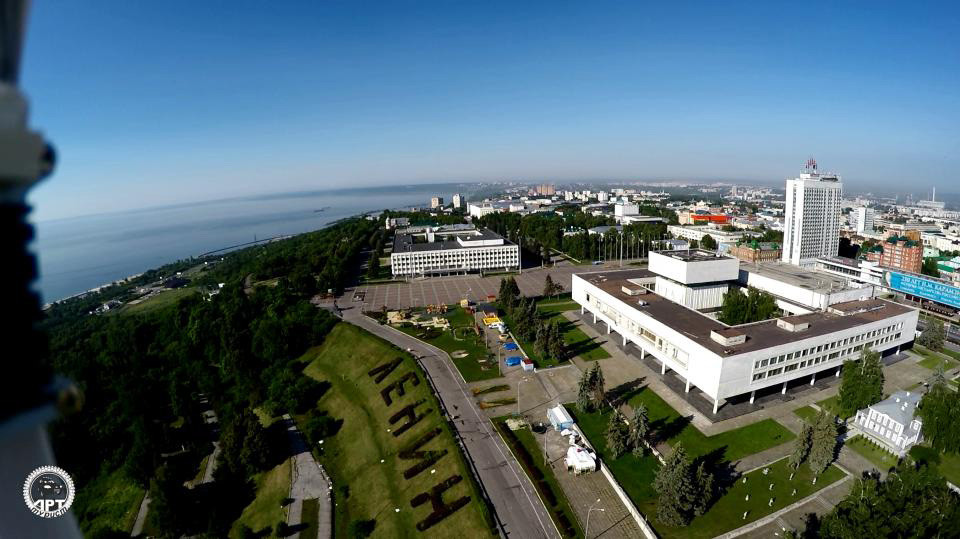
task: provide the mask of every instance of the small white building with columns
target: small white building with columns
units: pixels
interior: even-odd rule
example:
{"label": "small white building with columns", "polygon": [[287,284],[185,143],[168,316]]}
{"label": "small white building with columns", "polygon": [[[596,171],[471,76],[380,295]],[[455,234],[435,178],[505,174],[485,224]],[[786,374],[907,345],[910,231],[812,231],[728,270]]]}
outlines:
{"label": "small white building with columns", "polygon": [[672,254],[672,260],[660,264],[651,257],[650,268],[575,274],[572,279],[572,297],[581,307],[581,314],[597,323],[602,323],[611,337],[638,348],[642,360],[648,353],[655,358],[664,374],[670,369],[682,376],[687,392],[694,386],[713,401],[715,414],[722,401],[732,397],[750,395],[751,404],[757,391],[779,389],[785,394],[789,383],[804,379],[813,384],[818,377],[838,375],[843,362],[859,359],[862,349],[867,348],[884,353],[899,352],[901,346],[911,343],[915,336],[918,314],[915,309],[883,300],[870,298],[833,304],[823,310],[736,326],[729,326],[702,312],[658,294],[664,278],[669,288],[687,287],[685,293],[676,298],[693,298],[694,303],[712,300],[718,286],[725,286],[737,268],[723,258],[702,250]]}

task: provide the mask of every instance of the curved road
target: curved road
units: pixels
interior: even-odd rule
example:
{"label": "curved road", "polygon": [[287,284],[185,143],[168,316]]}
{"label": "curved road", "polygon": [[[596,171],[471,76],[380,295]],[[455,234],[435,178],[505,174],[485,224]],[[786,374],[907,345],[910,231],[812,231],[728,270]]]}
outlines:
{"label": "curved road", "polygon": [[520,538],[559,538],[557,530],[528,477],[488,420],[478,409],[461,376],[452,366],[452,362],[447,354],[439,349],[362,315],[359,308],[354,307],[342,310],[343,319],[395,344],[403,349],[412,349],[421,359],[421,363],[431,377],[440,399],[451,414],[460,415],[454,423],[467,450],[467,456],[474,464],[482,483],[494,506],[497,518],[506,536]]}

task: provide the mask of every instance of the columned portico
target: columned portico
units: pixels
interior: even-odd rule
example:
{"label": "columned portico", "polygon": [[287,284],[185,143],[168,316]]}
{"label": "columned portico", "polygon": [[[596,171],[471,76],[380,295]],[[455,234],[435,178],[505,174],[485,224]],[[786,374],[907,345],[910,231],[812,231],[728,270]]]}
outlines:
{"label": "columned portico", "polygon": [[816,378],[816,373],[812,374],[811,375],[810,385],[812,386],[815,384]]}
{"label": "columned portico", "polygon": [[662,362],[661,360],[661,375],[665,375],[666,373],[667,368],[665,362]]}
{"label": "columned portico", "polygon": [[685,383],[685,392],[688,393],[689,393],[690,389],[690,382],[689,378],[686,378]]}
{"label": "columned portico", "polygon": [[836,370],[835,377],[839,377],[840,376],[841,368],[839,365]]}
{"label": "columned portico", "polygon": [[751,392],[750,401],[749,399],[750,404],[753,404],[755,399],[756,390],[752,390]]}
{"label": "columned portico", "polygon": [[787,390],[787,383],[786,380],[783,384],[781,392],[782,395],[785,395]]}
{"label": "columned portico", "polygon": [[714,401],[713,414],[716,414],[717,412],[719,403],[719,399],[715,397]]}

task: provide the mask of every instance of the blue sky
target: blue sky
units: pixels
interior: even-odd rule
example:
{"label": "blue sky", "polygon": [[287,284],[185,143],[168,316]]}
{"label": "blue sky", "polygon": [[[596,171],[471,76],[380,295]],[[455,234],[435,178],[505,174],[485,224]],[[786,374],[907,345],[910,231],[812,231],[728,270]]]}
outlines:
{"label": "blue sky", "polygon": [[40,220],[76,215],[275,191],[434,181],[521,179],[683,179],[718,178],[773,181],[795,173],[810,154],[854,188],[929,188],[956,192],[960,150],[960,10],[955,3],[811,2],[243,2],[82,2],[41,0],[33,2],[22,82],[32,101],[32,123],[52,138],[61,156],[56,173],[31,194]]}

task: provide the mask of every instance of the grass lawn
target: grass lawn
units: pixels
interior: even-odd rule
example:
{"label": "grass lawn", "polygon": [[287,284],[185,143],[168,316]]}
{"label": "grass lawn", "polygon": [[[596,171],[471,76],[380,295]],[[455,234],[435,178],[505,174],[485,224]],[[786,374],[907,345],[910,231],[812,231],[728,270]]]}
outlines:
{"label": "grass lawn", "polygon": [[486,364],[479,362],[487,359],[488,353],[482,335],[476,335],[473,330],[473,317],[462,308],[456,307],[444,315],[451,323],[452,331],[441,331],[436,338],[425,338],[424,330],[416,327],[401,327],[397,329],[431,344],[449,353],[461,350],[467,352],[467,356],[460,358],[452,358],[454,364],[467,382],[483,380],[499,377],[499,371],[494,360]]}
{"label": "grass lawn", "polygon": [[879,447],[875,444],[861,435],[853,437],[845,442],[845,446],[851,449],[867,459],[877,467],[877,469],[884,472],[898,463],[898,457]]}
{"label": "grass lawn", "polygon": [[153,296],[141,302],[134,305],[124,305],[119,312],[124,315],[131,314],[141,314],[172,305],[181,299],[196,292],[196,288],[187,286],[180,288],[167,290]]}
{"label": "grass lawn", "polygon": [[915,445],[910,450],[909,455],[914,461],[923,462],[930,466],[934,467],[945,479],[956,486],[960,486],[960,455],[953,453],[941,453],[929,446]]}
{"label": "grass lawn", "polygon": [[938,466],[938,468],[943,476],[954,485],[960,486],[960,455],[953,453],[947,453],[940,456],[941,460]]}
{"label": "grass lawn", "polygon": [[[615,460],[608,459],[604,434],[610,414],[576,414],[576,422],[637,507],[652,524],[659,536],[669,538],[708,538],[727,532],[780,509],[842,478],[844,473],[833,465],[823,474],[816,485],[812,485],[812,475],[806,465],[802,465],[792,481],[788,480],[789,474],[785,459],[771,465],[769,475],[763,477],[761,469],[750,473],[746,484],[738,480],[703,516],[695,518],[688,527],[667,526],[657,521],[657,493],[652,486],[660,463],[651,454],[640,459],[629,453]],[[686,425],[708,443],[699,445],[699,451],[688,443],[694,436],[683,442],[689,457],[710,453],[703,450],[721,436],[705,437],[691,425]],[[765,446],[747,440],[742,444],[727,447],[727,455],[740,453],[748,449]],[[734,430],[730,442],[758,435],[748,431],[754,424]],[[770,497],[775,497],[773,507],[766,506]],[[769,446],[776,445],[775,440],[768,438],[766,442]],[[741,519],[744,510],[749,511],[746,521]],[[771,481],[775,484],[772,491],[768,490]],[[797,494],[791,497],[792,489],[797,488]],[[749,492],[750,501],[743,500]],[[652,423],[656,415],[651,411]]]}
{"label": "grass lawn", "polygon": [[921,366],[931,370],[935,370],[942,365],[944,370],[949,370],[957,365],[958,361],[948,356],[928,349],[917,344],[912,350],[924,358],[917,363]]}
{"label": "grass lawn", "polygon": [[579,304],[571,299],[568,293],[557,298],[547,298],[538,300],[537,303],[538,310],[542,312],[559,312],[570,311],[578,309],[581,307]]}
{"label": "grass lawn", "polygon": [[146,492],[125,476],[122,471],[118,470],[112,473],[100,476],[78,489],[72,509],[85,536],[90,536],[99,530],[114,530],[127,533],[132,529],[142,500]]}
{"label": "grass lawn", "polygon": [[552,467],[544,463],[543,456],[543,450],[534,437],[536,435],[528,428],[512,431],[512,435],[505,423],[507,415],[494,420],[495,426],[502,434],[511,450],[538,491],[559,530],[566,530],[563,537],[583,537],[583,532],[565,494],[557,481]]}
{"label": "grass lawn", "polygon": [[[792,480],[789,478],[792,471],[786,458],[769,465],[769,473],[765,476],[760,469],[745,475],[748,481],[744,483],[742,478],[736,481],[722,497],[717,500],[704,515],[697,517],[687,527],[674,527],[656,523],[655,511],[651,514],[656,531],[664,538],[710,538],[737,528],[777,511],[842,479],[845,474],[838,468],[832,465],[819,476],[816,485],[812,484],[813,474],[805,463],[797,470]],[[772,506],[768,505],[770,498],[775,498]],[[743,518],[743,511],[747,511],[746,519]],[[773,488],[768,487],[772,482]],[[746,500],[748,494],[750,499]]]}
{"label": "grass lawn", "polygon": [[806,422],[812,424],[817,416],[818,412],[810,406],[805,406],[792,410],[794,414]]}
{"label": "grass lawn", "polygon": [[791,441],[795,436],[787,429],[772,419],[766,419],[735,429],[712,436],[706,436],[649,388],[643,387],[628,400],[628,405],[632,408],[641,403],[646,406],[651,426],[655,433],[672,446],[681,441],[689,456],[694,457],[718,451],[723,451],[719,456],[721,460],[734,461],[748,455]]}
{"label": "grass lawn", "polygon": [[839,408],[838,402],[839,396],[835,395],[829,398],[816,402],[818,406],[825,411],[843,419],[846,419],[851,416],[844,416],[840,413]]}
{"label": "grass lawn", "polygon": [[301,524],[306,525],[300,531],[301,537],[307,537],[316,536],[318,532],[319,520],[319,501],[316,499],[308,499],[303,501],[301,517]]}
{"label": "grass lawn", "polygon": [[[598,340],[590,338],[575,324],[562,315],[563,311],[573,310],[561,306],[567,302],[558,302],[550,303],[542,300],[538,305],[539,312],[542,319],[546,321],[556,320],[560,326],[560,331],[566,345],[571,354],[587,361],[610,358],[610,354],[603,348]],[[563,363],[552,358],[543,358],[537,353],[533,343],[517,338],[518,343],[538,368],[556,366]],[[511,329],[515,327],[507,314],[500,315]],[[572,302],[574,308],[579,308],[578,304]]]}
{"label": "grass lawn", "polygon": [[543,318],[548,321],[554,319],[558,320],[562,336],[567,347],[573,355],[577,356],[586,361],[604,359],[611,357],[609,353],[602,347],[600,342],[596,339],[588,337],[575,323],[567,319],[562,315],[562,311],[555,311],[548,314]]}
{"label": "grass lawn", "polygon": [[230,531],[230,537],[238,537],[240,526],[245,525],[257,532],[269,526],[275,528],[278,522],[286,519],[286,508],[280,504],[289,496],[292,475],[291,468],[291,459],[288,458],[274,468],[257,474],[254,478],[256,485],[256,497],[243,511],[239,519],[235,521]]}
{"label": "grass lawn", "polygon": [[[481,537],[490,533],[487,509],[459,452],[448,425],[439,414],[439,405],[421,371],[411,356],[390,344],[350,324],[342,323],[336,326],[321,345],[308,351],[300,360],[308,363],[303,373],[316,379],[329,381],[332,386],[319,401],[319,405],[343,422],[339,432],[325,441],[322,461],[331,475],[336,489],[335,536],[345,538],[350,521],[375,519],[377,537],[405,537],[419,534],[415,526],[433,512],[430,502],[412,508],[410,500],[451,476],[460,475],[464,479],[444,493],[443,500],[448,503],[467,495],[470,502],[425,531],[433,536]],[[421,446],[421,451],[448,451],[426,470],[406,480],[404,473],[416,461],[399,459],[397,453],[437,427],[442,430],[438,435]],[[392,433],[407,419],[391,424],[389,418],[403,408],[423,400],[416,412],[424,418],[398,437]],[[381,396],[381,389],[412,373],[421,382],[416,386],[409,380],[404,384],[405,394],[391,393],[394,402],[388,406]],[[398,358],[403,361],[378,384],[367,372]]]}

